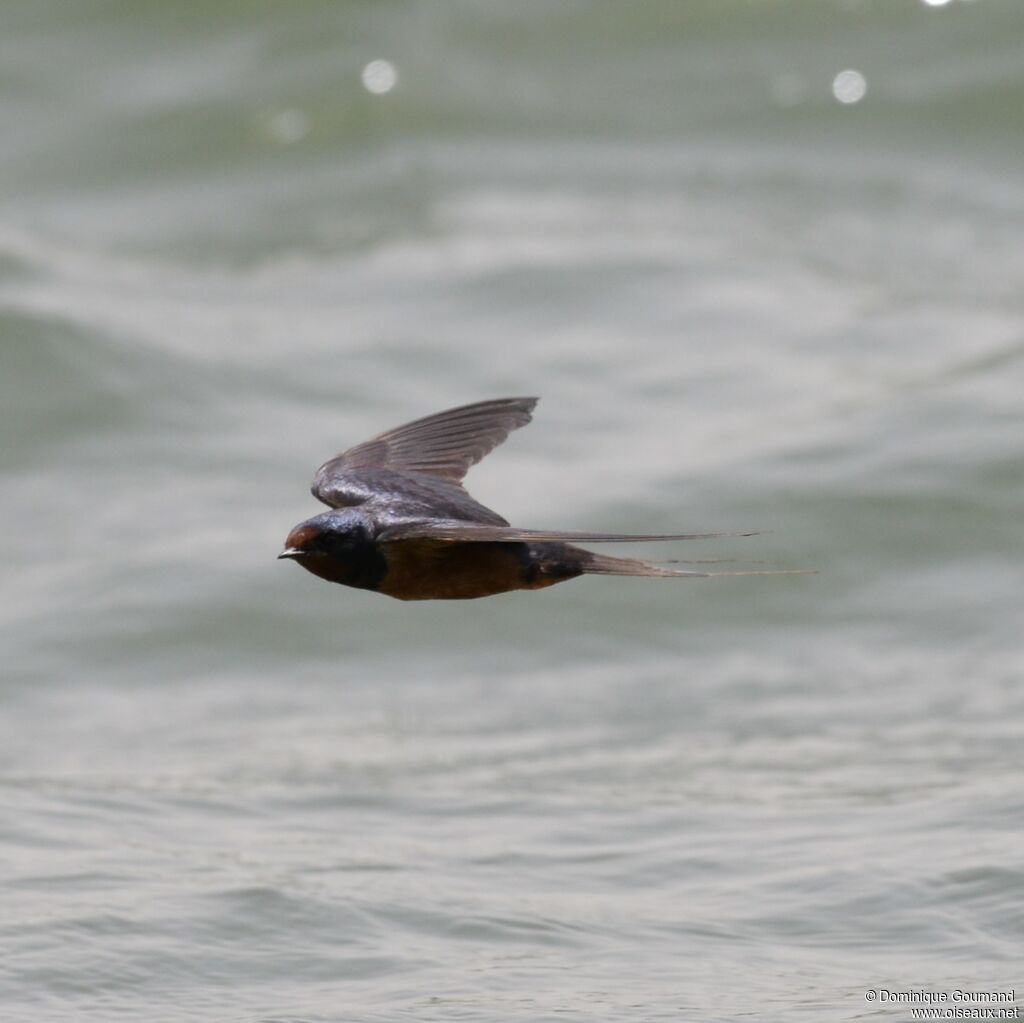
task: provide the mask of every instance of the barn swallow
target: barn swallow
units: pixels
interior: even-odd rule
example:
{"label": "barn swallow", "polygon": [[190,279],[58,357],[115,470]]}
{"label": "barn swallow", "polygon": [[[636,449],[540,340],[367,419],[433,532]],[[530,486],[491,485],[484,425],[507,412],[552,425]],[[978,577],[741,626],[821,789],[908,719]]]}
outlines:
{"label": "barn swallow", "polygon": [[777,574],[764,572],[709,572],[682,570],[642,560],[602,555],[572,545],[571,541],[590,543],[681,540],[754,535],[750,533],[700,533],[665,535],[638,535],[518,528],[473,499],[461,485],[467,470],[505,440],[510,432],[529,423],[537,398],[503,398],[457,407],[392,429],[341,453],[318,468],[311,485],[312,495],[331,508],[293,527],[278,558],[291,559],[322,579],[404,600],[471,599],[519,589],[538,590],[585,574],[692,578],[716,575]]}

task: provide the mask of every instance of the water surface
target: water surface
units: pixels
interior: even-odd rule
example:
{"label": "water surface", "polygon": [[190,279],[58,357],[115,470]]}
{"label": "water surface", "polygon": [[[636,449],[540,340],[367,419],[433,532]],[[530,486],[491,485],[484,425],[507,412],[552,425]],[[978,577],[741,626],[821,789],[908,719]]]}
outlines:
{"label": "water surface", "polygon": [[[0,60],[0,432],[3,659],[1,992],[10,1019],[226,1021],[911,1019],[907,1007],[865,1001],[866,990],[1020,990],[1024,697],[1020,627],[1024,348],[1021,10],[1010,0],[925,3],[377,4],[75,4],[11,0]],[[541,394],[535,422],[469,475],[472,493],[523,526],[660,531],[765,528],[761,537],[646,551],[650,556],[761,559],[819,570],[813,577],[688,581],[596,578],[475,603],[408,605],[326,584],[273,559],[288,528],[317,509],[305,490],[313,468],[333,452],[405,420],[458,403],[508,394]],[[391,61],[398,84],[376,95],[361,80],[371,60]],[[838,103],[832,81],[851,68],[867,83],[859,103]]]}

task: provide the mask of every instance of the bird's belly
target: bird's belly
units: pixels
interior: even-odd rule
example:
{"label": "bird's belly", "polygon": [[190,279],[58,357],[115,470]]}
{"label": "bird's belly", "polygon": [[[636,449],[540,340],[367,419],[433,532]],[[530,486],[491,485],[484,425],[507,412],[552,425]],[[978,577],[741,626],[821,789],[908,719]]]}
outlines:
{"label": "bird's belly", "polygon": [[471,599],[519,589],[536,589],[548,586],[579,574],[578,570],[568,569],[564,572],[542,570],[530,546],[524,543],[465,543],[424,540],[405,540],[382,545],[388,569],[378,586],[380,592],[402,600],[448,599]]}

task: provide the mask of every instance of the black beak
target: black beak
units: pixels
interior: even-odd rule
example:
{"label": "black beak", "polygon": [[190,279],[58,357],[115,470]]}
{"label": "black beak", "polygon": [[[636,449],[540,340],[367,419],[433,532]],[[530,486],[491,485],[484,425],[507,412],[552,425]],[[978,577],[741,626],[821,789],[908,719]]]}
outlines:
{"label": "black beak", "polygon": [[301,556],[304,552],[298,548],[290,547],[286,547],[277,557],[278,560],[295,558]]}

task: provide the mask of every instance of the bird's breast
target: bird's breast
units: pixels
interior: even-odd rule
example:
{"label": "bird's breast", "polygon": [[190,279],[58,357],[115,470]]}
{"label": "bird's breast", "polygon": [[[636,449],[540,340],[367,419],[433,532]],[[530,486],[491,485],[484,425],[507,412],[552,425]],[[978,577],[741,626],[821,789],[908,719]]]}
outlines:
{"label": "bird's breast", "polygon": [[367,542],[342,551],[299,559],[299,563],[309,572],[328,581],[363,589],[376,590],[387,571],[387,564],[378,544]]}
{"label": "bird's breast", "polygon": [[381,592],[401,600],[448,599],[471,599],[519,589],[535,589],[554,584],[579,573],[574,571],[559,575],[541,571],[528,543],[463,543],[416,539],[391,542],[381,545],[388,568],[378,587]]}

